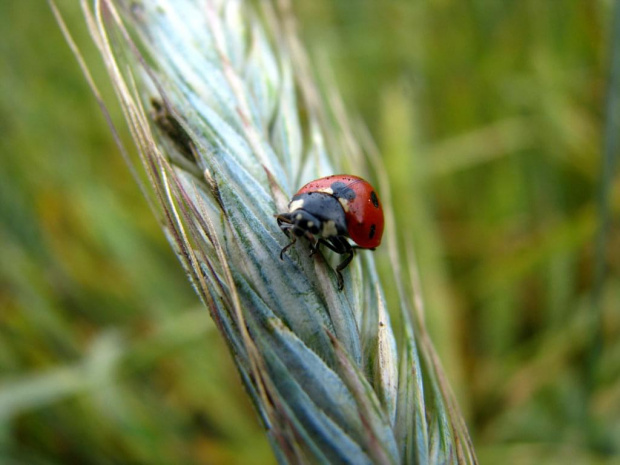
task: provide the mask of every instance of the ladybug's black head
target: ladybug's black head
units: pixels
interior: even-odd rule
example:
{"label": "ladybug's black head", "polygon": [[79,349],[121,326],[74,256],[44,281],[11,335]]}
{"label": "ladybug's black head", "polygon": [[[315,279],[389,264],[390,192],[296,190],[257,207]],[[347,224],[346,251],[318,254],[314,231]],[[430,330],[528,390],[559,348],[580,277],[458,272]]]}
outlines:
{"label": "ladybug's black head", "polygon": [[318,235],[321,230],[321,221],[303,209],[299,209],[295,211],[281,214],[277,216],[278,223],[281,229],[285,232],[292,232],[295,236],[300,237],[307,235]]}

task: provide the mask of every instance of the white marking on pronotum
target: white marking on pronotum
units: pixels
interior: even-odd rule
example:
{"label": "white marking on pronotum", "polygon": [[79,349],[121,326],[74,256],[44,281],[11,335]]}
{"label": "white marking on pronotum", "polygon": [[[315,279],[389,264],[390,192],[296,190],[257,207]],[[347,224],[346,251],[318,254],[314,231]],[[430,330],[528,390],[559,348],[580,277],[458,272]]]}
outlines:
{"label": "white marking on pronotum", "polygon": [[299,199],[297,200],[291,201],[289,205],[289,212],[293,212],[302,208],[303,208],[304,201],[303,199]]}
{"label": "white marking on pronotum", "polygon": [[317,190],[317,192],[320,192],[325,193],[331,195],[334,193],[332,188],[330,187],[325,187]]}
{"label": "white marking on pronotum", "polygon": [[336,227],[336,225],[334,221],[330,220],[331,221],[327,221],[323,222],[321,234],[324,237],[330,237],[337,236],[338,234]]}
{"label": "white marking on pronotum", "polygon": [[339,201],[345,212],[349,212],[349,202],[347,199],[340,197],[342,198],[338,198]]}

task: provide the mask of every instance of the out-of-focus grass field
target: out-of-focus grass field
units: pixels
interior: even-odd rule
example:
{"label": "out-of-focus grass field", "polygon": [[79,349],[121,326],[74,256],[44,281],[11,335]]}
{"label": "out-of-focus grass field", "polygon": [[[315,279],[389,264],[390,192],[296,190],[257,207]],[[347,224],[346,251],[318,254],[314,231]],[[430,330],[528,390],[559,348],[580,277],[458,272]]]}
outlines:
{"label": "out-of-focus grass field", "polygon": [[[305,43],[330,57],[334,76],[350,109],[367,124],[381,151],[389,173],[401,238],[414,242],[427,301],[427,319],[453,387],[462,405],[482,463],[539,464],[620,464],[620,179],[616,174],[612,188],[612,222],[605,259],[609,270],[603,281],[597,279],[596,236],[601,213],[597,210],[612,18],[611,1],[432,1],[295,1]],[[2,464],[127,463],[273,463],[272,454],[218,334],[202,309],[119,154],[101,114],[45,3],[2,1],[0,5],[0,456]],[[77,6],[67,19],[82,44],[87,40]],[[84,51],[91,64],[97,61],[91,46]],[[92,70],[102,77],[100,64]]]}

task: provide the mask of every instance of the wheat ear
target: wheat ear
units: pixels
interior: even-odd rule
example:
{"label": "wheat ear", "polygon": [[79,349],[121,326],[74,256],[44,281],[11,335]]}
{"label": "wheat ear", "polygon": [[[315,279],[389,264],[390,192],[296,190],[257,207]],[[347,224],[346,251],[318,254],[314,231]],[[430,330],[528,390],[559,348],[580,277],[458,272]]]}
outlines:
{"label": "wheat ear", "polygon": [[[281,463],[471,464],[477,462],[469,436],[424,327],[415,267],[410,270],[413,284],[406,287],[399,265],[387,182],[371,143],[359,144],[364,135],[351,129],[334,89],[316,86],[311,67],[296,36],[288,2],[253,2],[237,0],[154,0],[146,2],[101,0],[82,4],[90,32],[102,56],[138,151],[140,163],[128,158],[136,176],[195,289],[222,333]],[[370,160],[384,197],[390,233],[384,251],[391,256],[400,304],[388,310],[372,252],[361,253],[345,274],[345,291],[337,291],[336,278],[324,256],[310,257],[300,241],[282,262],[278,255],[288,240],[278,227],[273,215],[284,210],[291,195],[305,181],[346,170],[366,176]],[[52,1],[60,25],[79,59],[80,55]],[[81,65],[105,112],[105,107],[85,64]],[[391,318],[400,323],[396,336]]]}

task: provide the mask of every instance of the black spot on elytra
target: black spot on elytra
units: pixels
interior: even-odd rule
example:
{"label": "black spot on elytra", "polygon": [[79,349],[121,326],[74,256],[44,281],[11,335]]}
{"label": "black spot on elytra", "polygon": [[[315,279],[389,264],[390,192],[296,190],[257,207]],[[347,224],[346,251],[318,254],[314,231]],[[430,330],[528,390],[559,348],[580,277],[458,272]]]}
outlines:
{"label": "black spot on elytra", "polygon": [[351,201],[355,199],[356,195],[355,191],[342,182],[334,182],[330,186],[333,192],[333,195],[338,198],[342,198]]}
{"label": "black spot on elytra", "polygon": [[370,199],[372,203],[375,208],[379,208],[379,202],[376,194],[373,190],[370,195]]}
{"label": "black spot on elytra", "polygon": [[370,226],[369,239],[372,239],[374,237],[376,230],[376,226],[377,225],[373,224]]}

